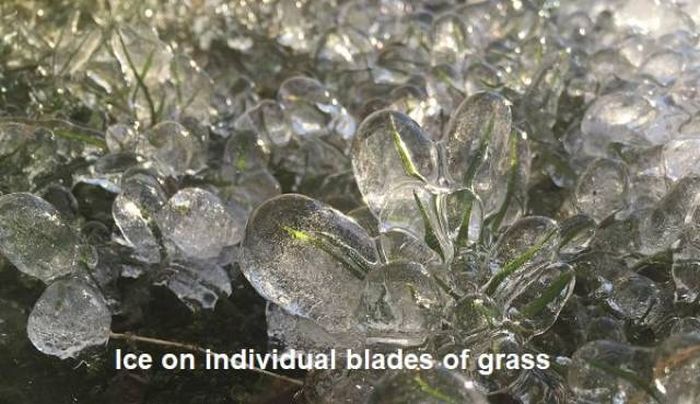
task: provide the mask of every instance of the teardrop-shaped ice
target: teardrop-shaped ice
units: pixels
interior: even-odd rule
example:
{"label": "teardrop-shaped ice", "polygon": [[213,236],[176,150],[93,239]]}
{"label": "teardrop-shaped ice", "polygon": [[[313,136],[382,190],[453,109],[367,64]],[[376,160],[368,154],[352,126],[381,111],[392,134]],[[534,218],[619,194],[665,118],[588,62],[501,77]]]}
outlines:
{"label": "teardrop-shaped ice", "polygon": [[599,222],[619,210],[624,209],[627,205],[629,182],[627,166],[623,163],[607,159],[597,159],[589,165],[578,180],[574,196],[574,203],[580,213],[589,215]]}
{"label": "teardrop-shaped ice", "polygon": [[334,348],[338,349],[359,348],[362,344],[361,334],[349,333],[337,333],[331,334],[312,320],[287,313],[279,306],[268,302],[266,308],[267,332],[271,346],[286,349],[292,349],[315,353],[326,352]]}
{"label": "teardrop-shaped ice", "polygon": [[29,338],[36,348],[46,354],[56,356],[62,359],[76,356],[79,352],[88,347],[105,344],[109,337],[111,322],[111,314],[101,293],[86,281],[76,278],[69,278],[56,281],[50,285],[36,302],[27,322],[27,331]]}
{"label": "teardrop-shaped ice", "polygon": [[241,131],[251,130],[258,135],[260,141],[268,145],[283,146],[289,143],[292,135],[291,129],[285,119],[284,113],[279,104],[273,100],[263,100],[253,107],[245,111],[244,114],[237,118],[234,124],[236,130]]}
{"label": "teardrop-shaped ice", "polygon": [[700,148],[700,138],[693,137],[681,138],[672,140],[664,145],[663,150],[663,166],[666,176],[672,180],[676,181],[684,177],[692,175],[700,175],[700,156],[697,152]]}
{"label": "teardrop-shaped ice", "polygon": [[430,183],[436,180],[438,172],[436,150],[431,140],[412,119],[401,113],[382,109],[370,115],[361,124],[353,140],[352,151],[352,165],[359,188],[370,208],[377,213],[383,207],[387,192],[397,184],[409,180],[416,180]]}
{"label": "teardrop-shaped ice", "polygon": [[243,234],[244,219],[236,216],[223,204],[219,197],[208,191],[198,188],[184,188],[173,195],[163,209],[157,214],[157,220],[164,237],[174,242],[184,254],[192,258],[209,259],[218,257],[224,248],[231,247],[239,242]]}
{"label": "teardrop-shaped ice", "polygon": [[501,325],[503,318],[503,308],[486,295],[479,293],[473,293],[465,296],[460,299],[451,310],[451,320],[460,337],[466,337],[492,329]]}
{"label": "teardrop-shaped ice", "polygon": [[640,250],[643,254],[653,254],[669,248],[679,240],[684,230],[688,228],[692,222],[693,216],[700,205],[700,176],[690,176],[677,181],[669,192],[651,209],[640,220],[639,226]]}
{"label": "teardrop-shaped ice", "polygon": [[288,78],[279,87],[277,98],[291,127],[292,131],[299,137],[308,137],[326,135],[332,132],[338,133],[345,138],[351,137],[355,127],[354,120],[336,98],[332,96],[322,83],[314,79],[300,76]]}
{"label": "teardrop-shaped ice", "polygon": [[156,124],[144,134],[145,139],[139,142],[136,152],[156,163],[158,168],[171,175],[177,175],[196,172],[205,166],[206,152],[199,137],[194,132],[189,130],[179,123],[172,121],[167,121]]}
{"label": "teardrop-shaped ice", "polygon": [[373,240],[356,222],[335,209],[305,196],[294,194],[286,194],[268,200],[256,209],[249,218],[243,243],[242,272],[260,294],[268,300],[280,306],[288,313],[311,319],[330,332],[348,331],[354,323],[353,311],[357,304],[363,283],[362,278],[378,260]]}
{"label": "teardrop-shaped ice", "polygon": [[440,323],[440,316],[443,305],[442,295],[438,285],[423,266],[417,263],[396,261],[375,269],[366,277],[357,312],[360,323],[367,334],[369,342],[388,343],[406,346],[412,346],[422,344],[427,336],[436,330]]}
{"label": "teardrop-shaped ice", "polygon": [[673,403],[695,403],[700,402],[700,378],[698,378],[698,369],[700,365],[700,333],[692,332],[672,336],[661,343],[656,349],[654,355],[655,362],[654,367],[654,372],[657,377],[654,381],[663,398],[662,402]]}
{"label": "teardrop-shaped ice", "polygon": [[569,366],[567,379],[577,399],[586,402],[606,403],[621,402],[627,397],[637,397],[640,401],[645,398],[645,390],[649,387],[652,380],[652,358],[649,350],[607,340],[598,340],[586,344],[581,347],[573,354],[571,365]]}
{"label": "teardrop-shaped ice", "polygon": [[214,309],[216,303],[220,297],[223,298],[228,296],[232,293],[231,280],[226,270],[222,267],[218,265],[209,263],[192,261],[190,262],[173,262],[169,264],[165,272],[167,275],[161,282],[166,286],[186,305],[193,311],[200,309]]}
{"label": "teardrop-shaped ice", "polygon": [[148,263],[155,263],[160,260],[159,245],[151,227],[153,220],[135,201],[131,200],[122,193],[115,198],[112,208],[112,215],[115,222],[129,246],[133,248],[139,258]]}
{"label": "teardrop-shaped ice", "polygon": [[0,196],[0,252],[22,272],[48,283],[52,280],[70,273],[76,269],[82,257],[82,251],[81,242],[78,235],[64,220],[54,206],[40,198],[28,193],[17,193]]}
{"label": "teardrop-shaped ice", "polygon": [[516,278],[504,282],[496,292],[494,297],[497,302],[505,302],[505,312],[506,316],[520,325],[525,333],[529,335],[538,335],[545,332],[557,319],[564,306],[573,292],[575,283],[575,276],[573,268],[567,264],[561,263],[543,264],[544,265],[529,270]]}
{"label": "teardrop-shaped ice", "polygon": [[507,100],[498,94],[487,92],[482,92],[471,96],[463,101],[452,116],[447,131],[445,141],[448,170],[453,179],[461,184],[474,178],[476,172],[487,158],[496,157],[507,147],[512,118],[510,104]]}
{"label": "teardrop-shaped ice", "polygon": [[368,401],[370,404],[437,403],[485,404],[489,401],[478,389],[478,384],[468,379],[461,373],[455,370],[449,370],[436,363],[434,367],[424,370],[403,370],[386,374],[378,383]]}

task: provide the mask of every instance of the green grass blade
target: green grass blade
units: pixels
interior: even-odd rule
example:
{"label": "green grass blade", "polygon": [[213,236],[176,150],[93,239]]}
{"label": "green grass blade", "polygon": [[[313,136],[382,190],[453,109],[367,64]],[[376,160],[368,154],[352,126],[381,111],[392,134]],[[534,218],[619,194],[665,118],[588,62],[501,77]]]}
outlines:
{"label": "green grass blade", "polygon": [[410,153],[397,128],[394,117],[391,113],[389,116],[391,127],[391,132],[394,145],[402,164],[404,170],[406,174],[423,182],[428,182],[418,171],[410,156]]}
{"label": "green grass blade", "polygon": [[531,247],[519,256],[507,262],[499,272],[495,274],[487,284],[484,292],[489,295],[493,294],[498,286],[509,276],[527,262],[531,260],[544,246],[557,232],[556,231],[552,231],[544,237],[543,240]]}
{"label": "green grass blade", "polygon": [[541,296],[526,305],[524,309],[519,312],[527,318],[531,318],[542,312],[548,304],[559,296],[564,288],[565,288],[574,277],[574,272],[569,272],[562,275],[558,278],[550,285],[545,289]]}

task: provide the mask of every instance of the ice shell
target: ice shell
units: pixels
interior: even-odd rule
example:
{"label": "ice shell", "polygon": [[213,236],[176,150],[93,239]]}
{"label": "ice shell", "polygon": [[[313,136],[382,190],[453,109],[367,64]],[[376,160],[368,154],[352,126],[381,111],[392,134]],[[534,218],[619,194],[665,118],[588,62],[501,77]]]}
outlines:
{"label": "ice shell", "polygon": [[421,344],[428,335],[438,327],[443,303],[441,292],[437,283],[422,265],[406,261],[387,264],[371,271],[365,279],[365,285],[361,295],[357,313],[360,322],[368,334],[368,340],[409,346]]}
{"label": "ice shell", "polygon": [[651,209],[640,220],[639,226],[640,250],[643,254],[653,254],[669,248],[679,240],[684,230],[690,226],[695,212],[700,204],[700,176],[690,176],[682,179],[675,183],[672,189]]}
{"label": "ice shell", "polygon": [[424,370],[404,370],[387,374],[379,382],[367,403],[377,404],[422,403],[426,404],[449,403],[478,404],[486,404],[489,400],[478,390],[478,386],[475,382],[464,377],[461,373],[439,366],[435,368]]}
{"label": "ice shell", "polygon": [[363,268],[378,261],[377,253],[371,238],[355,221],[322,203],[301,195],[287,194],[266,201],[253,212],[246,227],[241,264],[242,272],[260,294],[270,301],[280,306],[288,313],[313,320],[330,332],[347,331],[355,324],[353,310],[357,305],[362,286]]}
{"label": "ice shell", "polygon": [[528,335],[537,335],[543,333],[555,322],[564,306],[573,293],[575,282],[574,270],[570,265],[562,263],[552,263],[543,265],[537,268],[529,269],[520,276],[506,281],[501,286],[495,293],[494,298],[499,303],[505,302],[505,313],[512,321],[517,321]]}
{"label": "ice shell", "polygon": [[220,297],[227,297],[232,293],[231,280],[225,269],[218,265],[202,262],[174,262],[170,264],[166,270],[166,279],[162,282],[184,303],[193,311],[201,308],[206,309],[214,309],[216,303]]}
{"label": "ice shell", "polygon": [[165,206],[157,215],[157,222],[160,227],[164,237],[174,242],[184,254],[192,258],[207,259],[215,258],[221,254],[224,248],[231,247],[240,241],[243,233],[244,219],[240,217],[236,217],[228,210],[217,196],[208,191],[198,188],[184,188],[173,195]]}
{"label": "ice shell", "polygon": [[700,365],[700,334],[696,332],[672,336],[658,346],[654,355],[655,360],[654,373],[657,378],[653,381],[662,395],[664,402],[673,403],[695,403],[700,401],[700,381],[698,377],[698,369]]}
{"label": "ice shell", "polygon": [[27,322],[27,331],[29,338],[36,348],[46,354],[56,356],[62,359],[76,356],[79,352],[88,347],[105,344],[109,337],[111,322],[111,314],[101,293],[88,283],[79,278],[58,280],[50,285],[36,302]]}
{"label": "ice shell", "polygon": [[40,198],[26,193],[17,193],[0,196],[0,250],[5,257],[22,272],[48,283],[57,278],[75,271],[81,261],[83,249],[78,235],[64,220],[56,209],[51,204]]}
{"label": "ice shell", "polygon": [[326,353],[331,349],[356,349],[362,346],[362,339],[360,334],[352,333],[330,333],[311,320],[290,314],[277,305],[268,302],[266,309],[267,333],[270,340],[270,345],[281,348],[314,353]]}
{"label": "ice shell", "polygon": [[471,185],[465,182],[473,179],[486,160],[500,159],[504,155],[509,155],[509,140],[512,120],[510,104],[506,99],[496,93],[482,92],[471,96],[462,102],[451,118],[444,141],[445,145],[448,171],[453,180],[461,184]]}
{"label": "ice shell", "polygon": [[154,161],[163,171],[174,176],[186,173],[196,172],[204,167],[206,154],[201,141],[194,132],[189,130],[179,123],[171,121],[165,121],[154,126],[145,133],[145,141],[141,141],[138,146],[136,152],[141,155]]}
{"label": "ice shell", "polygon": [[642,387],[650,385],[652,377],[652,368],[651,352],[645,349],[633,347],[622,343],[604,340],[598,340],[586,344],[579,348],[573,355],[567,378],[569,384],[577,398],[586,402],[622,402],[633,397],[642,398],[646,395]]}
{"label": "ice shell", "polygon": [[115,198],[112,209],[112,215],[116,224],[121,232],[124,238],[135,251],[142,260],[149,263],[155,263],[160,260],[159,249],[159,244],[151,229],[152,217],[145,213],[139,205],[123,194],[120,194]]}
{"label": "ice shell", "polygon": [[353,140],[352,151],[352,163],[358,186],[369,207],[377,212],[383,207],[387,192],[397,184],[409,180],[417,180],[431,182],[436,180],[438,171],[436,150],[431,140],[421,129],[417,123],[404,114],[387,110],[381,110],[370,115],[361,124]]}
{"label": "ice shell", "polygon": [[579,178],[574,197],[574,202],[579,212],[589,215],[599,222],[619,210],[624,209],[627,205],[629,182],[628,168],[622,163],[606,159],[598,159],[590,164]]}

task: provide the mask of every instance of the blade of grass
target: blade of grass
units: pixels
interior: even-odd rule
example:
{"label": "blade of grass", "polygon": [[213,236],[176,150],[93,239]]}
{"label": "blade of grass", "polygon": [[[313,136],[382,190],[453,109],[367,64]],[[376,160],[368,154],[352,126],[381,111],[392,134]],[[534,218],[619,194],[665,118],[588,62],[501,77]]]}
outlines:
{"label": "blade of grass", "polygon": [[531,318],[541,313],[548,304],[560,295],[562,291],[574,277],[574,272],[568,272],[559,277],[543,291],[542,295],[526,305],[524,309],[519,312],[527,318]]}
{"label": "blade of grass", "polygon": [[471,187],[477,172],[485,159],[488,146],[491,140],[495,123],[495,117],[492,115],[489,120],[488,124],[486,126],[484,134],[481,138],[478,148],[475,154],[471,156],[471,160],[463,178],[463,184],[468,187]]}
{"label": "blade of grass", "polygon": [[439,390],[431,386],[417,374],[413,379],[416,383],[419,389],[434,398],[443,402],[451,404],[457,404],[458,402]]}
{"label": "blade of grass", "polygon": [[425,232],[424,240],[429,247],[438,253],[443,260],[445,259],[444,253],[435,232],[426,207],[424,205],[415,191],[414,190],[413,196],[424,224]]}
{"label": "blade of grass", "polygon": [[[121,45],[130,68],[132,71],[136,79],[138,87],[140,87],[143,92],[147,102],[150,111],[151,117],[151,125],[155,125],[157,122],[157,118],[155,105],[152,98],[149,90],[144,81],[142,76],[138,72],[129,52],[122,35],[118,29],[117,34]],[[153,52],[149,55],[149,60],[152,58]],[[150,67],[150,62],[147,61],[146,66]],[[148,71],[144,69],[146,72]]]}
{"label": "blade of grass", "polygon": [[394,145],[402,164],[404,170],[406,174],[425,183],[427,181],[418,171],[410,157],[410,153],[397,128],[394,116],[390,114],[389,117],[390,118],[391,132]]}
{"label": "blade of grass", "polygon": [[463,212],[462,219],[458,233],[456,244],[461,247],[467,245],[469,236],[469,229],[471,222],[471,217],[474,199],[474,195],[468,195],[469,200],[465,202],[465,207]]}
{"label": "blade of grass", "polygon": [[307,243],[325,252],[344,265],[353,275],[359,279],[363,279],[365,275],[370,269],[366,264],[358,260],[359,254],[351,248],[343,243],[337,243],[331,238],[321,236],[301,230],[292,228],[284,225],[282,229],[294,239],[304,243]]}
{"label": "blade of grass", "polygon": [[640,378],[633,372],[608,365],[600,361],[589,359],[586,361],[593,367],[603,371],[613,376],[618,377],[641,389],[651,396],[656,402],[661,402],[659,399],[659,392],[653,387]]}
{"label": "blade of grass", "polygon": [[502,269],[492,277],[490,281],[485,286],[485,293],[489,295],[493,294],[498,286],[509,276],[522,266],[524,264],[533,258],[556,233],[556,231],[550,231],[540,242],[531,247],[519,256],[505,263]]}
{"label": "blade of grass", "polygon": [[510,165],[507,183],[506,194],[503,203],[497,212],[493,215],[489,221],[492,229],[494,232],[498,230],[514,196],[518,170],[520,162],[518,152],[518,143],[520,140],[516,132],[511,132],[510,153]]}

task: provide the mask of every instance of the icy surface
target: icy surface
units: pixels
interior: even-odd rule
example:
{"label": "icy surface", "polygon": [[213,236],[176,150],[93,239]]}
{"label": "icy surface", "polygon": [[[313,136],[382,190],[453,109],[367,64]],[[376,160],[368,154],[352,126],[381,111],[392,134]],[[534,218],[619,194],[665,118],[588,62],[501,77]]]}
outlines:
{"label": "icy surface", "polygon": [[111,314],[101,293],[87,282],[77,278],[70,278],[53,282],[36,302],[27,322],[27,335],[37,349],[46,354],[56,356],[63,359],[76,356],[79,352],[88,347],[105,344],[109,338],[111,319]]}

